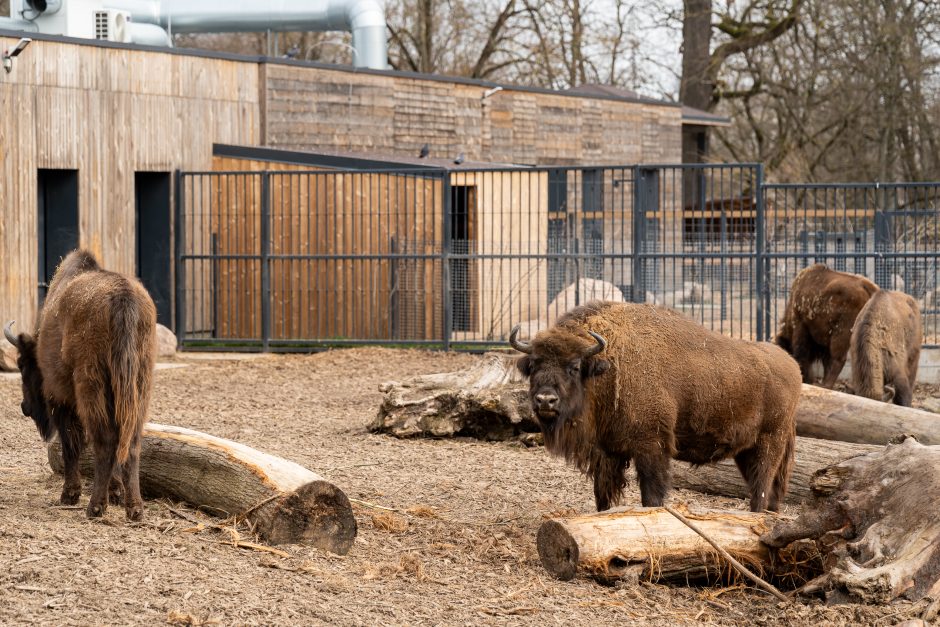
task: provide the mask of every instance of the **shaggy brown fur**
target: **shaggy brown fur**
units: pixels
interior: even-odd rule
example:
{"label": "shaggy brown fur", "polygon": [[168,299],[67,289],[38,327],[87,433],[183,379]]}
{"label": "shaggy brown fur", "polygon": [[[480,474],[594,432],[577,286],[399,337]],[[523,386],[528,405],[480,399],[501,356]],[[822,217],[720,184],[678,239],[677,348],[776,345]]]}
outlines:
{"label": "shaggy brown fur", "polygon": [[811,367],[817,360],[822,362],[824,374],[821,386],[832,389],[844,366],[850,343],[852,328],[859,311],[878,290],[876,285],[862,276],[831,270],[823,264],[816,264],[801,271],[794,280],[781,327],[774,342],[792,355],[798,363],[805,383],[811,383]]}
{"label": "shaggy brown fur", "polygon": [[106,508],[110,490],[112,499],[119,498],[123,487],[127,518],[137,521],[143,510],[138,474],[141,431],[147,416],[155,362],[156,312],[151,297],[138,281],[100,268],[92,254],[79,250],[71,252],[58,267],[42,311],[35,338],[25,333],[13,339],[19,351],[18,361],[23,380],[23,413],[33,419],[44,441],[58,434],[63,446],[65,482],[61,497],[62,504],[76,504],[82,491],[78,460],[88,435],[93,443],[96,464],[93,490],[87,510],[88,517],[101,516]]}
{"label": "shaggy brown fur", "polygon": [[856,394],[877,400],[885,399],[885,386],[894,387],[893,402],[898,405],[911,407],[913,387],[916,381],[923,331],[921,313],[917,302],[909,295],[895,291],[880,291],[872,297],[860,312],[853,328],[850,353],[852,362],[852,384]]}
{"label": "shaggy brown fur", "polygon": [[[530,399],[550,452],[562,456],[593,478],[597,510],[606,510],[618,500],[626,483],[625,471],[632,459],[636,466],[643,506],[660,506],[669,488],[669,466],[671,458],[699,465],[733,457],[749,485],[751,510],[776,509],[786,493],[793,462],[795,439],[795,411],[801,388],[799,367],[785,352],[770,344],[739,341],[713,332],[669,309],[637,304],[593,302],[565,314],[553,328],[540,332],[527,348],[532,351],[519,359],[518,368],[530,380]],[[607,348],[596,356],[584,357],[586,350],[598,344],[588,334],[589,329],[607,340]]]}

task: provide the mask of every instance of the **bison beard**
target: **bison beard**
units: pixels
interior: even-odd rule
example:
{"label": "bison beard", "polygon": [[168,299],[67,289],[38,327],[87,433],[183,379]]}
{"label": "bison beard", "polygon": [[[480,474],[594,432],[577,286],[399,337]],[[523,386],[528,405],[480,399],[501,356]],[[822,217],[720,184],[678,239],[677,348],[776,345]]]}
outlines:
{"label": "bison beard", "polygon": [[65,481],[60,500],[63,504],[76,504],[82,489],[78,461],[88,435],[95,452],[95,476],[87,516],[103,516],[109,500],[119,503],[122,491],[128,519],[139,520],[143,510],[138,473],[141,434],[149,403],[155,359],[156,310],[150,297],[138,281],[101,269],[90,252],[78,250],[67,255],[55,272],[34,338],[26,333],[14,336],[11,322],[3,329],[8,340],[18,348],[23,387],[22,412],[33,419],[43,440],[49,441],[57,434],[62,444]]}
{"label": "bison beard", "polygon": [[619,499],[626,484],[625,472],[631,462],[635,465],[643,506],[661,506],[669,488],[669,465],[672,458],[698,465],[734,458],[749,487],[751,510],[777,509],[786,492],[792,466],[795,441],[795,411],[801,388],[800,370],[792,358],[775,346],[735,340],[710,331],[668,309],[645,305],[593,302],[565,314],[554,327],[538,334],[530,344],[517,340],[518,327],[510,334],[510,344],[525,355],[518,360],[518,368],[529,380],[529,397],[549,451],[563,457],[593,479],[597,510],[606,510]]}
{"label": "bison beard", "polygon": [[[855,394],[878,400],[891,400],[898,405],[911,407],[913,388],[916,381],[923,331],[920,309],[913,298],[901,292],[893,291],[880,291],[871,298],[858,315],[851,337],[852,383]],[[893,388],[893,394],[885,394],[885,388]]]}
{"label": "bison beard", "polygon": [[821,386],[832,389],[844,366],[849,349],[853,325],[861,309],[878,290],[877,286],[865,277],[832,270],[822,264],[816,264],[801,271],[794,280],[780,329],[774,342],[792,355],[799,365],[805,383],[811,383],[811,368],[816,361],[821,361],[825,370]]}

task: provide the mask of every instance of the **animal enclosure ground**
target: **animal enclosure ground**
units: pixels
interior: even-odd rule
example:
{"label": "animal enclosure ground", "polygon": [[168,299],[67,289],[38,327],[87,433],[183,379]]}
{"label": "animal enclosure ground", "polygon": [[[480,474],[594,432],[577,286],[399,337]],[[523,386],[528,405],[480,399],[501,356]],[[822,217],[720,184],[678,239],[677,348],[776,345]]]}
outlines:
{"label": "animal enclosure ground", "polygon": [[[250,540],[250,530],[208,526],[220,522],[181,505],[147,500],[144,523],[126,523],[122,507],[111,507],[102,521],[86,521],[87,489],[79,510],[56,506],[62,480],[51,472],[34,426],[19,413],[20,387],[16,376],[0,377],[0,624],[397,624],[661,624],[893,624],[916,615],[924,608],[902,603],[888,607],[789,605],[746,587],[698,589],[637,582],[606,587],[588,580],[554,581],[540,565],[535,546],[536,531],[547,515],[593,511],[591,484],[540,448],[465,440],[400,440],[364,431],[380,403],[379,383],[420,374],[458,370],[479,358],[471,355],[361,348],[302,356],[269,356],[232,360],[185,354],[175,360],[186,366],[157,371],[151,420],[205,431],[296,461],[336,482],[354,502],[360,534],[348,556],[338,557],[304,546],[281,546],[284,555],[235,547],[233,533]],[[745,502],[676,491],[671,501],[745,509]],[[638,504],[638,491],[631,482],[627,504]],[[396,510],[377,509],[362,502]]]}

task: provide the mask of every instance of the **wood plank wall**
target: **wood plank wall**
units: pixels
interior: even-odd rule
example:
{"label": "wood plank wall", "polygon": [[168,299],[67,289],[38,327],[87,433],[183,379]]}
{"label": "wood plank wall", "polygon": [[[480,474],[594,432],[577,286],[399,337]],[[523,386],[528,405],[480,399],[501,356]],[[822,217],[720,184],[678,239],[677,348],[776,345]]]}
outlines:
{"label": "wood plank wall", "polygon": [[[260,137],[258,64],[144,51],[36,40],[15,60],[13,71],[0,77],[0,177],[0,255],[5,267],[0,276],[0,315],[18,320],[23,330],[33,327],[37,311],[37,168],[77,169],[79,178],[80,244],[91,249],[108,269],[136,273],[134,174],[138,171],[171,171],[177,169],[209,169],[213,142],[255,145]],[[16,40],[0,37],[0,48],[12,45]]]}

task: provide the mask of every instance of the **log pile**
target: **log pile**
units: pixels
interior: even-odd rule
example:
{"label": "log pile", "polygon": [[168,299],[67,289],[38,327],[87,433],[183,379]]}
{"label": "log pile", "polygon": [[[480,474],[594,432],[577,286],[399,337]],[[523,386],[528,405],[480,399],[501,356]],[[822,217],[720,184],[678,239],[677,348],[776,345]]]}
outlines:
{"label": "log pile", "polygon": [[[144,496],[182,501],[213,514],[248,520],[263,539],[272,544],[296,543],[309,545],[342,555],[349,551],[357,534],[357,527],[350,503],[343,491],[322,477],[295,463],[262,452],[239,443],[184,428],[148,423],[143,432],[140,466],[140,485]],[[48,460],[54,471],[63,473],[61,446],[56,440],[48,447]],[[86,448],[81,460],[82,474],[93,477],[94,470],[90,446]]]}

